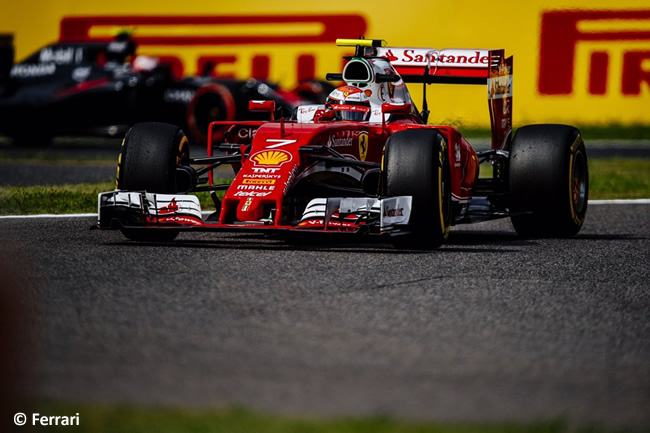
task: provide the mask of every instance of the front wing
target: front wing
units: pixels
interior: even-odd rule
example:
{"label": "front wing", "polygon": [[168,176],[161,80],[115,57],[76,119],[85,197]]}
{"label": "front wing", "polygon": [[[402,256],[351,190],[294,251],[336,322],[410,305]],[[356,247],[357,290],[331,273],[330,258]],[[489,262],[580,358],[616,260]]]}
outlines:
{"label": "front wing", "polygon": [[211,217],[204,218],[198,198],[193,195],[173,194],[158,194],[139,191],[128,191],[117,190],[98,194],[98,218],[97,227],[101,229],[118,229],[123,228],[149,230],[218,231],[262,232],[266,233],[291,231],[317,233],[335,233],[389,235],[393,236],[409,233],[408,225],[411,215],[412,196],[376,198],[346,198],[340,197],[318,198],[311,200],[305,209],[301,219],[294,225],[278,225],[270,218],[265,220],[236,222],[232,224],[220,224]]}

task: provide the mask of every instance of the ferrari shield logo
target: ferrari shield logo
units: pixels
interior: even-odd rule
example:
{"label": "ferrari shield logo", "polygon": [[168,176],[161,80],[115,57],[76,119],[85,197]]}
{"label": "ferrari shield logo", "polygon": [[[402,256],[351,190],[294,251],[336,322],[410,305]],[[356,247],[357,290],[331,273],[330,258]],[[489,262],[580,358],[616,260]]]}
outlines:
{"label": "ferrari shield logo", "polygon": [[369,140],[368,133],[366,132],[361,132],[359,136],[359,153],[361,161],[365,161],[367,156]]}

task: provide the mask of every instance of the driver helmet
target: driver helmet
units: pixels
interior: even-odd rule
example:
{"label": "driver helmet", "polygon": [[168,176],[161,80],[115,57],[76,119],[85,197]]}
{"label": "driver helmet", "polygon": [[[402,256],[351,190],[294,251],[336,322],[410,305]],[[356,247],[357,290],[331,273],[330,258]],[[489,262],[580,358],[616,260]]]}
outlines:
{"label": "driver helmet", "polygon": [[108,45],[106,51],[106,58],[107,62],[123,63],[129,61],[135,55],[136,49],[136,44],[128,31],[120,31]]}
{"label": "driver helmet", "polygon": [[334,111],[337,119],[348,121],[365,121],[369,120],[371,112],[371,107],[369,97],[362,89],[352,86],[341,86],[331,92],[326,101],[326,108]]}

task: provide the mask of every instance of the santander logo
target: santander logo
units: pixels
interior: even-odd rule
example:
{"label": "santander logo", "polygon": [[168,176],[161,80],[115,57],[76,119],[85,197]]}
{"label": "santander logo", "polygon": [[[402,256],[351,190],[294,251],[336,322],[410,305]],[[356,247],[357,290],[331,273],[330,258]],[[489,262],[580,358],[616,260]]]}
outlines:
{"label": "santander logo", "polygon": [[389,47],[391,48],[378,48],[378,55],[385,57],[395,66],[410,66],[423,67],[429,64],[433,66],[437,65],[445,67],[480,68],[487,68],[489,61],[488,50],[473,49],[446,49],[440,50],[425,48]]}

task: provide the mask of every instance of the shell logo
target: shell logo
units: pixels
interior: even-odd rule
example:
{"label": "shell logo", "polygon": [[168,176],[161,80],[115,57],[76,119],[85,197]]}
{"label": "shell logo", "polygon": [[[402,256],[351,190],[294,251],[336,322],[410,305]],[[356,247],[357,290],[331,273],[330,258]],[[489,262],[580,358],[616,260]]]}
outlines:
{"label": "shell logo", "polygon": [[292,157],[291,153],[281,150],[267,150],[256,153],[250,157],[256,166],[271,166],[278,167],[287,162],[291,161]]}

